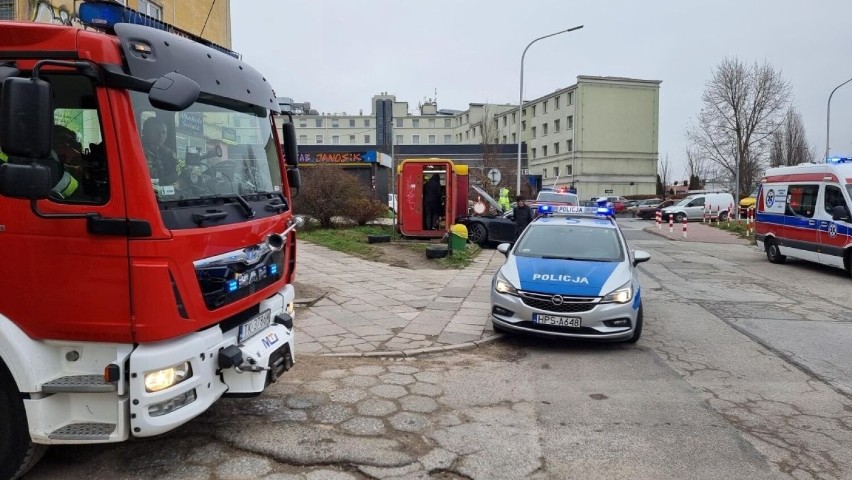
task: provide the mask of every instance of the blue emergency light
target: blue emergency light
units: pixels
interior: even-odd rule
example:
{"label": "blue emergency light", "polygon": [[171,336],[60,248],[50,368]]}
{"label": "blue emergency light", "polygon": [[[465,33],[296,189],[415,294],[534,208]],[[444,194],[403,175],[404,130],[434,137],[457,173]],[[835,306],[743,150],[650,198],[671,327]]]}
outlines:
{"label": "blue emergency light", "polygon": [[553,209],[551,205],[539,205],[538,208],[538,214],[541,216],[547,216],[552,214],[553,213]]}
{"label": "blue emergency light", "polygon": [[235,292],[238,288],[238,284],[237,280],[229,280],[227,283],[227,287],[228,293],[230,293]]}
{"label": "blue emergency light", "polygon": [[828,158],[826,159],[826,163],[837,164],[848,163],[852,163],[852,157],[831,157],[833,158]]}
{"label": "blue emergency light", "polygon": [[278,271],[278,268],[276,264],[271,264],[267,266],[268,270],[268,273],[271,275],[276,275]]}
{"label": "blue emergency light", "polygon": [[116,24],[125,23],[146,26],[168,32],[176,32],[181,36],[185,37],[238,59],[241,59],[239,54],[221,46],[142,13],[127,7],[117,2],[100,0],[88,0],[79,5],[79,16],[80,22],[87,26],[97,29],[112,32]]}

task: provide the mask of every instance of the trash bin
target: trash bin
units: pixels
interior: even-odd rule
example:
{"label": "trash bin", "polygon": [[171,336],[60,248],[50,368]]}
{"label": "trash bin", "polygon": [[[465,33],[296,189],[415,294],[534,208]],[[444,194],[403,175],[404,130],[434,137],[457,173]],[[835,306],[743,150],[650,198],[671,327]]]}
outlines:
{"label": "trash bin", "polygon": [[461,252],[465,250],[468,237],[468,232],[466,226],[461,224],[454,224],[450,226],[449,245],[449,249],[451,253],[457,250]]}

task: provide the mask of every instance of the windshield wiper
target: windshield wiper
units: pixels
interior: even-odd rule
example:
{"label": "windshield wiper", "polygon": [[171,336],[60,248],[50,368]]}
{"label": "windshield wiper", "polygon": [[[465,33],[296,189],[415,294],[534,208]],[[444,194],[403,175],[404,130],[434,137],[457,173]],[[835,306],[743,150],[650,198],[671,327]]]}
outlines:
{"label": "windshield wiper", "polygon": [[252,218],[255,216],[255,212],[247,200],[238,193],[234,192],[227,194],[221,194],[202,196],[198,198],[203,199],[210,199],[227,198],[231,198],[235,199],[242,209],[244,214],[246,218]]}

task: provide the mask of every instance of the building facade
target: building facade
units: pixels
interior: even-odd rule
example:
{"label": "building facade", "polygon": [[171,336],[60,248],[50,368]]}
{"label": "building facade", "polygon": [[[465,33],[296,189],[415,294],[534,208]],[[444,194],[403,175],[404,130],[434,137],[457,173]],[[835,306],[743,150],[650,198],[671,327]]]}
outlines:
{"label": "building facade", "polygon": [[[410,114],[408,103],[385,93],[373,97],[371,113],[321,113],[309,108],[295,108],[295,121],[299,146],[333,145],[341,152],[376,147],[379,128],[376,112],[377,100],[392,100],[392,137],[394,146],[431,145],[430,150],[440,153],[442,145],[449,156],[458,145],[483,145],[483,155],[488,156],[486,145],[499,145],[501,160],[495,167],[504,170],[503,178],[514,178],[516,166],[506,154],[506,145],[513,145],[517,152],[518,126],[524,147],[522,174],[537,188],[575,187],[582,198],[604,195],[655,195],[658,154],[660,81],[607,77],[579,76],[576,84],[524,103],[519,120],[517,105],[471,103],[466,110],[439,110],[432,100],[419,105],[416,114]],[[505,182],[514,191],[515,182]],[[476,159],[467,161],[475,168]]]}
{"label": "building facade", "polygon": [[[230,0],[115,0],[116,2],[174,26],[186,32],[227,48],[232,48],[231,33]],[[0,0],[0,20],[32,21],[72,25],[79,25],[76,8],[81,0]]]}

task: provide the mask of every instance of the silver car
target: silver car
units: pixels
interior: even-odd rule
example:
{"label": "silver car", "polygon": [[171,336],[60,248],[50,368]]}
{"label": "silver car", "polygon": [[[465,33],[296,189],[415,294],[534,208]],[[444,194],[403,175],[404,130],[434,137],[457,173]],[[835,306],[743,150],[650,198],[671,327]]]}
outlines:
{"label": "silver car", "polygon": [[497,249],[507,257],[507,261],[494,275],[491,292],[492,322],[496,331],[530,333],[561,337],[636,342],[641,336],[643,318],[640,282],[636,265],[651,258],[647,252],[631,250],[612,216],[542,216],[531,223],[514,245],[502,244]]}

